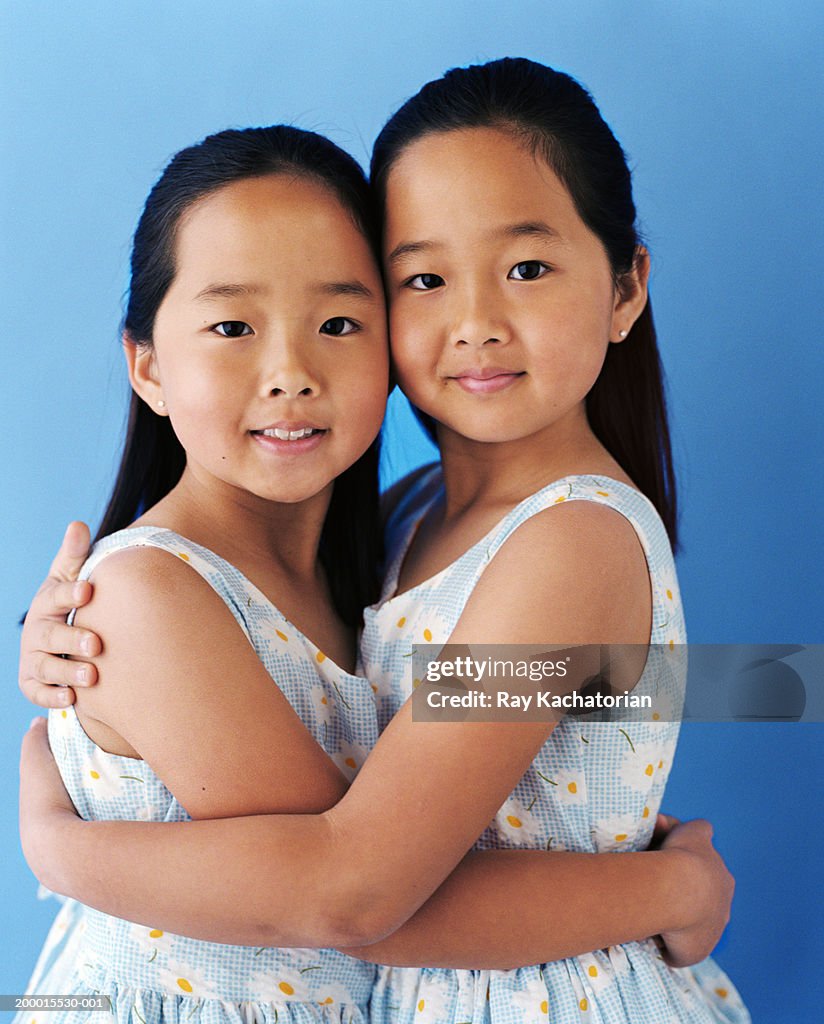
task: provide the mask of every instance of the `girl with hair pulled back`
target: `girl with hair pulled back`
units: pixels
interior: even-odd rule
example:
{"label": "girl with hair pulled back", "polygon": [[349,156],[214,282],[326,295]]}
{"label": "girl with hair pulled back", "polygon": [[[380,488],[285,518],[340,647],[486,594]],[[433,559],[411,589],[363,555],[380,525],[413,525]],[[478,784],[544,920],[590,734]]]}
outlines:
{"label": "girl with hair pulled back", "polygon": [[[360,771],[343,799],[322,814],[254,815],[180,825],[78,821],[47,774],[42,748],[28,759],[37,783],[24,791],[24,842],[31,864],[46,883],[114,913],[206,939],[255,944],[334,945],[379,964],[369,1010],[373,1022],[536,1021],[744,1021],[749,1018],[734,988],[706,956],[726,922],[732,882],[709,845],[709,826],[657,819],[678,731],[675,721],[592,722],[568,716],[556,722],[413,721],[409,653],[417,645],[526,644],[543,649],[590,644],[635,644],[644,654],[628,684],[643,693],[665,657],[686,642],[672,554],[676,533],[675,491],[661,373],[647,293],[649,258],[637,236],[629,173],[620,147],[584,89],[567,76],[526,60],[507,59],[448,73],[407,102],[380,133],[372,161],[372,183],[383,211],[382,240],[392,351],[398,381],[441,449],[441,465],[416,472],[387,495],[385,579],[378,599],[366,607],[359,658],[373,690],[380,740],[361,766],[362,750],[350,752]],[[59,836],[64,855],[58,864],[46,847]],[[307,998],[290,979],[287,1004]]]}
{"label": "girl with hair pulled back", "polygon": [[[342,795],[351,750],[371,747],[376,738],[372,690],[354,671],[354,627],[376,588],[379,547],[376,438],[383,414],[388,378],[385,315],[369,193],[358,164],[323,137],[288,126],[222,131],[176,154],[152,189],[135,232],[123,339],[132,390],[126,441],[113,493],[81,576],[94,581],[95,597],[74,622],[101,631],[106,647],[97,662],[106,684],[78,695],[77,705],[51,714],[48,734],[67,788],[83,818],[162,821],[325,806]],[[250,1013],[257,1020],[312,1020],[316,1015],[269,1007],[297,983],[306,954],[294,949],[257,949],[200,942],[67,903],[59,913],[29,986],[33,993],[67,993],[82,1001],[103,993],[113,1019],[152,1022],[193,1017],[216,1024]],[[334,999],[354,1021],[365,1021],[373,967],[328,949],[311,976],[312,1006]]]}
{"label": "girl with hair pulled back", "polygon": [[[648,661],[634,690],[664,685],[666,653],[682,649],[686,636],[672,555],[677,543],[676,491],[662,374],[647,286],[650,259],[638,235],[630,174],[624,153],[586,90],[568,75],[523,58],[452,70],[427,85],[389,120],[372,149],[371,182],[384,212],[383,239],[393,357],[398,381],[441,450],[442,466],[415,478],[398,501],[387,530],[388,566],[380,606],[368,611],[361,647],[368,675],[398,679],[404,644],[392,638],[400,622],[420,642],[615,643],[649,645]],[[424,1020],[409,1011],[393,1017],[392,1006],[443,1005],[449,1019],[660,1022],[749,1020],[734,987],[710,960],[680,972],[665,965],[654,942],[619,944],[579,957],[489,976],[478,973],[380,969],[372,1004],[373,1020]],[[640,850],[649,845],[675,748],[678,721],[590,722],[570,716],[561,720],[476,845],[480,848],[553,848],[594,852]],[[380,714],[393,714],[409,683],[392,686]]]}

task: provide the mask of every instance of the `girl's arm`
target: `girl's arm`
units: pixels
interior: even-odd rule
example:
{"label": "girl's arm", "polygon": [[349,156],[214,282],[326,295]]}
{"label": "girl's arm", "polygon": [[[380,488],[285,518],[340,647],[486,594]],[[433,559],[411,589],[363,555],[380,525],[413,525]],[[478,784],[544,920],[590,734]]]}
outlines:
{"label": "girl's arm", "polygon": [[[712,845],[712,827],[705,821],[673,822],[660,828],[660,853],[588,854],[527,850],[471,851],[443,885],[405,925],[386,939],[367,947],[343,950],[358,958],[389,965],[505,969],[573,956],[595,949],[656,935],[662,937],[662,955],[671,966],[685,966],[701,961],[713,951],[727,923],[735,883]],[[682,922],[671,928],[660,923],[665,919]]]}
{"label": "girl's arm", "polygon": [[[186,827],[65,822],[60,846],[78,851],[61,861],[67,872],[46,881],[108,911],[208,938],[249,943],[355,945],[393,931],[436,889],[503,801],[548,734],[546,725],[413,724],[408,706],[394,720],[347,796],[325,815],[197,823]],[[649,590],[645,564],[633,531],[617,513],[596,507],[568,506],[525,523],[493,561],[469,603],[453,640],[458,643],[480,636],[487,642],[533,642],[547,635],[566,637],[567,642],[635,640],[648,633]],[[105,878],[82,869],[95,832],[113,838],[119,856],[106,858]],[[202,906],[200,895],[219,874],[223,905]],[[153,892],[134,892],[135,865],[150,866]],[[640,925],[623,939],[689,923],[685,918],[680,921]],[[645,602],[648,613],[644,625],[625,611]],[[616,940],[603,931],[583,944],[586,949]],[[670,887],[662,916],[679,913]],[[551,574],[535,563],[534,550],[544,550]],[[521,903],[535,906],[533,889],[521,887]],[[594,903],[604,909],[603,893],[595,893]],[[618,608],[610,596],[620,591],[623,599]],[[221,850],[234,850],[228,865]]]}
{"label": "girl's arm", "polygon": [[[653,934],[664,934],[664,958],[675,967],[702,961],[714,947],[728,920],[734,882],[711,844],[712,829],[706,822],[689,822],[671,829],[658,853],[593,854],[534,851],[472,851],[433,896],[404,926],[381,942],[341,950],[361,959],[394,965],[502,969],[574,955]],[[155,885],[187,865],[186,857],[210,852],[215,835],[193,833],[212,822],[192,823],[188,840],[182,836],[181,827],[125,822],[80,822],[49,751],[44,719],[38,717],[24,739],[21,762],[21,834],[25,855],[40,879],[57,892],[68,861],[72,881],[89,894],[88,902],[114,914],[123,906],[142,908],[152,896],[143,874],[156,870]],[[228,929],[237,929],[239,913],[223,897],[225,879],[234,893],[242,882],[227,863],[220,871],[221,886],[212,886],[200,936],[228,942]],[[190,888],[210,883],[196,871],[180,895],[187,901],[174,927],[166,923],[171,918],[144,916],[147,924],[186,932],[195,921]],[[171,905],[174,895],[164,890],[159,903]],[[214,919],[222,920],[216,931],[208,931]],[[172,830],[181,842],[167,842]],[[247,937],[245,930],[231,941]],[[174,859],[179,848],[183,860]],[[130,865],[133,855],[142,859]]]}
{"label": "girl's arm", "polygon": [[310,734],[265,668],[229,608],[205,580],[174,553],[150,547],[134,547],[108,555],[94,569],[95,592],[92,601],[78,612],[76,621],[106,639],[102,652],[95,661],[103,683],[78,693],[75,709],[87,734],[103,750],[145,760],[193,818],[216,818],[269,812],[320,811],[332,806],[346,790],[346,779]]}

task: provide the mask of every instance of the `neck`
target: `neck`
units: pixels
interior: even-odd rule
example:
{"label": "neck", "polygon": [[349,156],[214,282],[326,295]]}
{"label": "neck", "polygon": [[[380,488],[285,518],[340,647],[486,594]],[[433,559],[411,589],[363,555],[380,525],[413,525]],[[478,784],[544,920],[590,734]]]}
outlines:
{"label": "neck", "polygon": [[625,474],[593,434],[582,406],[574,415],[529,437],[499,442],[480,442],[456,433],[443,425],[438,426],[438,443],[440,448],[446,497],[444,515],[446,519],[459,516],[471,507],[512,506],[553,481],[568,475],[583,473],[603,474],[626,480]]}
{"label": "neck", "polygon": [[280,503],[267,500],[219,481],[204,479],[187,467],[175,488],[139,520],[139,524],[164,526],[213,551],[240,568],[249,565],[272,565],[293,577],[310,579],[316,577],[319,542],[332,491],[331,484],[320,493],[298,503]]}

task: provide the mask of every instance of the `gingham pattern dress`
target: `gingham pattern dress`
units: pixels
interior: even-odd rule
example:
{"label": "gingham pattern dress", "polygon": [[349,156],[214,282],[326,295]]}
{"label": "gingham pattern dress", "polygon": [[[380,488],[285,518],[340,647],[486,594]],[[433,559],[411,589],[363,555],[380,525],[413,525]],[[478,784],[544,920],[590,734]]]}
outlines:
{"label": "gingham pattern dress", "polygon": [[[371,1006],[371,1024],[457,1024],[461,1022],[588,1024],[746,1021],[750,1018],[731,982],[710,960],[691,969],[669,969],[652,940],[599,950],[571,959],[508,971],[379,968]],[[416,644],[444,644],[452,632],[484,568],[517,527],[538,512],[564,502],[584,500],[611,507],[632,523],[646,556],[654,596],[651,642],[662,656],[683,651],[686,634],[673,560],[665,529],[651,503],[636,490],[610,478],[574,475],[554,482],[518,504],[484,538],[444,570],[403,594],[395,594],[401,565],[418,524],[438,495],[436,469],[420,478],[394,511],[388,534],[389,563],[381,602],[366,611],[360,656],[366,673],[378,689],[378,717],[382,729],[410,694],[413,686],[410,652]],[[648,846],[674,753],[679,725],[651,712],[648,720],[587,723],[586,718],[563,718],[475,848],[528,848],[595,852],[643,850]],[[650,665],[635,690],[644,687]],[[517,919],[517,905],[508,912]]]}
{"label": "gingham pattern dress", "polygon": [[[375,968],[330,949],[251,948],[203,942],[115,918],[69,901],[58,916],[28,990],[48,995],[102,993],[111,998],[113,1018],[132,1024],[252,1024],[365,1023]],[[349,778],[353,777],[378,737],[374,693],[366,679],[342,671],[278,612],[269,600],[234,567],[211,552],[167,530],[147,527],[120,531],[97,544],[80,576],[87,579],[101,560],[116,551],[137,546],[157,547],[186,562],[221,596],[272,677],[315,738]],[[63,778],[79,814],[86,819],[180,821],[189,819],[184,809],[144,761],[105,753],[85,735],[73,708],[49,712],[49,739]],[[86,1015],[75,1012],[48,1014],[48,1024],[80,1024]],[[43,1015],[35,1011],[20,1016],[20,1024],[30,1024]],[[88,1014],[93,1024],[104,1024],[107,1014]]]}

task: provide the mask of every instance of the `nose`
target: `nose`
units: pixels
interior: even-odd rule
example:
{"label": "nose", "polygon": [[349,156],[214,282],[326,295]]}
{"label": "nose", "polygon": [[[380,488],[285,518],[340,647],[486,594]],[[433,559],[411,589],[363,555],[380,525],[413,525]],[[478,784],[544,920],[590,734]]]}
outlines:
{"label": "nose", "polygon": [[459,347],[469,346],[478,347],[504,344],[509,340],[510,334],[505,315],[499,301],[490,289],[479,284],[472,284],[455,292],[455,307],[451,337],[452,343]]}
{"label": "nose", "polygon": [[305,339],[281,336],[269,348],[267,356],[267,365],[264,372],[264,390],[268,396],[278,396],[289,398],[318,396],[320,389],[320,383],[318,374],[311,365],[310,348]]}

